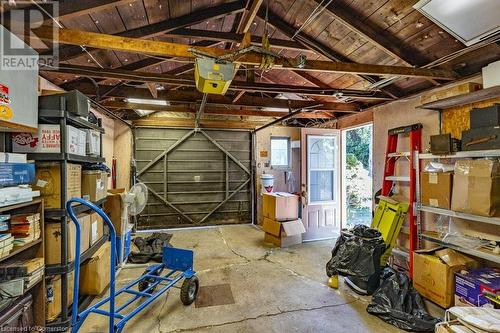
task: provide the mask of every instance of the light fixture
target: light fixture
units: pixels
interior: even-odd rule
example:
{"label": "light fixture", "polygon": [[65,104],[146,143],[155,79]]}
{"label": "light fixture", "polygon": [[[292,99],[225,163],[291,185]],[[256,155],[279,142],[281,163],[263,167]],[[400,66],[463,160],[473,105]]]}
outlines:
{"label": "light fixture", "polygon": [[135,109],[134,111],[140,116],[142,117],[146,116],[155,112],[154,110]]}
{"label": "light fixture", "polygon": [[467,46],[475,44],[500,32],[499,16],[500,10],[500,0],[421,0],[412,7],[421,13],[453,36]]}
{"label": "light fixture", "polygon": [[141,104],[158,105],[165,106],[169,106],[170,104],[168,101],[159,99],[152,99],[132,98],[126,98],[126,102],[131,103]]}

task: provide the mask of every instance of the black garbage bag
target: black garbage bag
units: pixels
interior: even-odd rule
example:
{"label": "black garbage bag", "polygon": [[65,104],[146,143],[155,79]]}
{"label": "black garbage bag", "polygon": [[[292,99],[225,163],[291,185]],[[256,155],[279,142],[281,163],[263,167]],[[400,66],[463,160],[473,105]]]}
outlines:
{"label": "black garbage bag", "polygon": [[404,273],[398,272],[389,267],[384,269],[382,276],[382,282],[380,286],[373,294],[371,303],[367,306],[367,312],[380,318],[386,322],[403,330],[417,332],[434,332],[435,325],[442,320],[429,315],[425,308],[422,298],[413,287],[409,279]]}
{"label": "black garbage bag", "polygon": [[172,234],[159,233],[155,233],[145,238],[141,237],[136,237],[133,241],[135,245],[139,250],[139,252],[131,252],[127,260],[132,263],[146,263],[152,261],[160,263],[162,262],[162,252],[163,247],[173,247],[170,243],[170,239],[172,238]]}
{"label": "black garbage bag", "polygon": [[337,241],[332,251],[332,257],[326,265],[326,272],[329,277],[336,275],[350,276],[366,278],[371,277],[375,274],[380,271],[380,256],[384,253],[386,246],[378,230],[362,225],[357,225],[349,231],[343,231]]}

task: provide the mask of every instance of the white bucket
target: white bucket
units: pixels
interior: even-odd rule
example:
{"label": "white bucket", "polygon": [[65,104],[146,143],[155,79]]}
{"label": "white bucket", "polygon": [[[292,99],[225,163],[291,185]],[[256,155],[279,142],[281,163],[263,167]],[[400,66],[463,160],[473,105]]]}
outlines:
{"label": "white bucket", "polygon": [[261,186],[261,193],[272,193],[273,191],[274,180],[274,176],[269,174],[263,174],[260,176]]}

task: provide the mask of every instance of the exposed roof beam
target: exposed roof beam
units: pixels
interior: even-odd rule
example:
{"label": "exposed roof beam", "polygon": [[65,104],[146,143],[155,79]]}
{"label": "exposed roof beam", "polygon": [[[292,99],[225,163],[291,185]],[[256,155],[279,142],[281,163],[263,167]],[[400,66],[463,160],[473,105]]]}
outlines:
{"label": "exposed roof beam", "polygon": [[[189,45],[133,38],[67,29],[58,29],[55,38],[52,30],[42,27],[33,31],[39,38],[64,44],[79,45],[86,45],[97,48],[168,57],[183,57],[194,61],[195,55],[190,51],[194,48]],[[274,65],[274,69],[302,70],[323,72],[395,76],[432,78],[443,79],[452,79],[456,77],[454,73],[448,70],[413,68],[409,67],[378,65],[312,60],[307,60],[301,68],[296,67],[294,59],[282,58],[276,58]],[[255,53],[245,53],[234,61],[240,64],[260,66],[263,55]],[[214,57],[232,54],[229,50],[207,47],[196,47],[196,50]]]}
{"label": "exposed roof beam", "polygon": [[[126,65],[116,68],[122,70],[126,70],[133,71],[147,68],[153,66],[158,66],[170,59],[163,59],[147,57],[138,61],[130,63]],[[78,84],[86,79],[80,78],[61,85],[61,88],[68,90],[78,89]],[[178,67],[168,73],[175,76],[177,72],[185,73],[184,72],[193,68],[192,64],[186,64]],[[209,41],[199,41],[190,45],[197,46],[213,46],[219,43],[210,41]],[[96,80],[97,82],[106,81],[102,77],[101,79]]]}
{"label": "exposed roof beam", "polygon": [[[419,51],[410,45],[403,45],[401,40],[384,30],[373,26],[368,22],[363,22],[359,19],[360,15],[353,9],[339,3],[331,4],[325,7],[327,13],[329,13],[333,18],[371,43],[378,48],[407,65],[412,66],[417,65],[421,66],[427,63],[431,60],[419,53]],[[324,2],[320,0],[314,0],[320,5]]]}
{"label": "exposed roof beam", "polygon": [[[354,103],[340,103],[324,102],[301,100],[291,100],[272,98],[264,98],[252,96],[245,96],[233,103],[233,99],[229,96],[215,95],[209,95],[207,105],[225,105],[233,107],[236,106],[248,107],[281,109],[285,110],[301,108],[309,108],[314,105],[313,110],[319,110],[350,113],[354,113],[359,111],[359,106]],[[149,90],[145,88],[123,86],[115,89],[113,86],[99,85],[99,91],[101,95],[106,94],[107,97],[134,98],[138,98],[151,99]],[[158,91],[158,99],[166,100],[172,103],[193,103],[201,100],[202,94],[197,91],[184,91],[179,90],[175,91]],[[96,94],[95,86],[89,82],[80,84],[79,89],[82,93],[93,96]]]}
{"label": "exposed roof beam", "polygon": [[[215,19],[244,10],[244,3],[241,1],[234,1],[234,2],[222,4],[218,6],[201,9],[186,15],[175,18],[172,18],[142,27],[129,30],[113,35],[115,36],[137,38],[149,38],[160,35],[172,30],[197,24],[209,20]],[[62,61],[69,60],[82,55],[82,48],[78,45],[91,46],[90,44],[82,43],[75,46],[68,46],[60,47],[59,52],[59,60]],[[92,51],[92,48],[87,48],[87,51]],[[50,54],[51,50],[47,52]]]}
{"label": "exposed roof beam", "polygon": [[[141,109],[159,112],[190,113],[196,113],[197,109],[192,105],[173,105],[167,106],[155,105],[140,103],[132,103],[121,101],[108,101],[101,104],[110,109],[124,109],[128,110]],[[242,109],[218,107],[207,107],[203,110],[205,114],[219,115],[242,116],[274,117],[281,117],[287,114],[287,111],[270,111]],[[332,115],[326,114],[321,111],[316,112],[305,112],[301,113],[296,117],[301,118],[316,118],[327,119],[332,118]]]}
{"label": "exposed roof beam", "polygon": [[[58,72],[103,79],[114,79],[150,83],[169,84],[190,87],[195,87],[194,79],[192,75],[178,75],[133,71],[118,69],[98,69],[94,67],[74,65],[60,65],[58,69],[41,67],[42,71]],[[273,84],[242,81],[232,81],[229,90],[243,91],[248,92],[281,93],[292,93],[300,95],[305,95],[323,97],[333,96],[340,93],[343,97],[349,97],[357,99],[382,100],[389,100],[391,99],[376,92],[371,92],[360,90],[346,89],[324,88],[295,85]]]}
{"label": "exposed roof beam", "polygon": [[[132,121],[135,126],[156,126],[179,127],[186,127],[193,128],[195,124],[193,119],[166,118],[160,117],[150,117]],[[201,119],[199,126],[202,128],[224,128],[247,129],[253,129],[264,124],[266,122],[242,121],[212,120],[205,119]]]}
{"label": "exposed roof beam", "polygon": [[[304,33],[300,32],[295,36],[296,29],[289,24],[280,17],[269,10],[267,14],[269,24],[270,24],[290,38],[307,48],[314,51],[319,54],[324,56],[333,61],[346,62],[352,62],[349,58],[335,51]],[[380,80],[376,76],[366,75],[358,75],[363,79],[371,83],[377,82]],[[398,97],[402,95],[400,92],[393,88],[386,88],[385,91],[394,97]],[[258,15],[261,19],[265,20],[266,16],[266,12],[263,10],[259,10]]]}
{"label": "exposed roof beam", "polygon": [[[238,43],[243,40],[244,34],[228,32],[211,31],[205,30],[195,29],[179,28],[166,33],[165,36],[175,37],[198,38],[205,40],[210,40],[227,42]],[[289,40],[270,38],[271,47],[290,50],[301,51],[311,51],[309,50],[304,50],[304,47],[293,41]],[[262,42],[262,37],[251,35],[251,44],[260,46]]]}
{"label": "exposed roof beam", "polygon": [[242,18],[240,22],[240,26],[238,27],[237,32],[242,33],[246,33],[249,31],[250,27],[256,16],[258,11],[260,8],[263,2],[263,0],[253,0],[250,8],[247,12],[245,9],[245,13]]}

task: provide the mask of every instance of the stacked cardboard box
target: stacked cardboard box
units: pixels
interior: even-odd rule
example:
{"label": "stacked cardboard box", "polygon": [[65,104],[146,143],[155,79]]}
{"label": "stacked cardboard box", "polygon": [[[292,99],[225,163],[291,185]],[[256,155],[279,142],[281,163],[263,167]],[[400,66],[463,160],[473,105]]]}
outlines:
{"label": "stacked cardboard box", "polygon": [[99,201],[107,197],[108,174],[105,172],[97,170],[86,170],[82,172],[82,188],[81,192],[82,196],[85,200],[89,200],[93,202]]}
{"label": "stacked cardboard box", "polygon": [[416,290],[423,296],[437,304],[445,308],[451,307],[454,303],[455,283],[454,273],[458,272],[461,270],[473,267],[477,267],[478,263],[474,260],[451,249],[434,248],[436,249],[422,250],[413,252],[413,284]]}
{"label": "stacked cardboard box", "polygon": [[500,162],[486,159],[478,159],[476,160],[458,160],[455,164],[451,208],[452,210],[471,214],[486,216],[500,216]]}
{"label": "stacked cardboard box", "polygon": [[62,188],[61,179],[61,163],[55,162],[36,163],[36,177],[34,189],[40,191],[41,195],[44,200],[45,209],[61,209],[61,192],[66,190],[66,198],[81,197],[82,185],[82,169],[81,165],[75,164],[67,164],[66,175],[66,189]]}
{"label": "stacked cardboard box", "polygon": [[[45,256],[46,264],[61,264],[61,243],[62,239],[61,234],[61,225],[58,223],[45,224]],[[78,218],[80,225],[80,229],[81,233],[80,238],[80,253],[82,253],[90,247],[91,233],[91,214],[80,214]],[[73,261],[75,257],[75,251],[76,233],[75,226],[73,222],[68,221],[67,224],[67,239],[66,237],[68,261]]]}
{"label": "stacked cardboard box", "polygon": [[455,273],[455,305],[485,307],[494,307],[493,302],[500,306],[500,269],[496,268],[483,268],[467,271],[463,271]]}
{"label": "stacked cardboard box", "polygon": [[421,172],[421,203],[424,205],[442,208],[445,209],[450,209],[451,201],[453,178],[453,172]]}
{"label": "stacked cardboard box", "polygon": [[84,295],[100,295],[107,287],[110,281],[110,254],[111,248],[109,242],[107,242],[91,257],[89,261],[82,265],[80,279],[80,293]]}
{"label": "stacked cardboard box", "polygon": [[281,247],[285,247],[302,243],[302,234],[306,231],[301,221],[298,217],[298,197],[295,195],[287,193],[277,192],[263,194],[263,215],[264,219],[263,224],[263,228],[265,232],[265,241]]}

